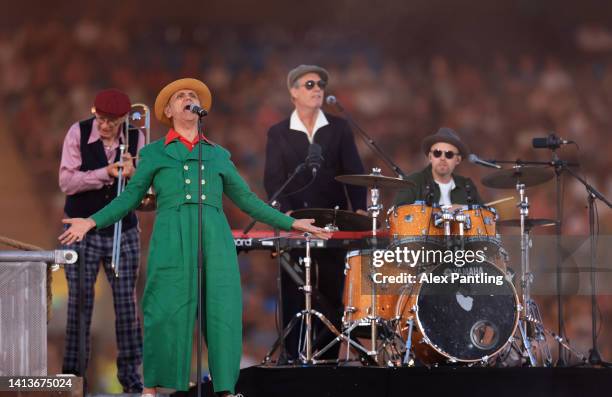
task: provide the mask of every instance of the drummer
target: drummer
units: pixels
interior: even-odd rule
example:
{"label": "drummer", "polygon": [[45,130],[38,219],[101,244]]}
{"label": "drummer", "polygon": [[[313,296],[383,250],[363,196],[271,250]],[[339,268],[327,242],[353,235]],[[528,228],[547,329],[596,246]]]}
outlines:
{"label": "drummer", "polygon": [[428,158],[430,164],[425,168],[408,176],[407,179],[415,184],[399,191],[394,204],[398,205],[411,204],[417,201],[423,201],[428,205],[453,206],[453,209],[465,204],[483,204],[475,185],[471,179],[454,173],[455,168],[461,163],[462,159],[469,155],[469,148],[461,139],[456,132],[449,128],[443,127],[435,133],[424,138],[422,142],[422,150]]}

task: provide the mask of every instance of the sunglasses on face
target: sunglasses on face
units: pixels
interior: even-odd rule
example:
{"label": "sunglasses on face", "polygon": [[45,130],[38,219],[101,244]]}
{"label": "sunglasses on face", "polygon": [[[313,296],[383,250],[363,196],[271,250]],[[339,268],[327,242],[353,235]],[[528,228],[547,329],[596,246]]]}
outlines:
{"label": "sunglasses on face", "polygon": [[316,85],[321,89],[325,89],[325,88],[327,84],[328,83],[323,80],[320,80],[316,81],[316,82],[312,80],[309,80],[304,83],[304,87],[308,90],[312,90],[315,86]]}
{"label": "sunglasses on face", "polygon": [[438,149],[434,149],[436,150],[431,151],[432,155],[436,158],[440,158],[444,153],[446,159],[452,159],[455,155],[459,155],[460,154],[453,151],[443,151]]}

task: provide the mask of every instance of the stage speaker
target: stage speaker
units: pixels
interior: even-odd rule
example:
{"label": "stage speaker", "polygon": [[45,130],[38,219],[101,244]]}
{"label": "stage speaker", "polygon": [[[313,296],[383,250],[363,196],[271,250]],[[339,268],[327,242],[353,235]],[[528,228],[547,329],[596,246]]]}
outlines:
{"label": "stage speaker", "polygon": [[26,375],[37,376],[47,376],[47,312],[46,273],[47,265],[42,262],[0,262],[0,376]]}

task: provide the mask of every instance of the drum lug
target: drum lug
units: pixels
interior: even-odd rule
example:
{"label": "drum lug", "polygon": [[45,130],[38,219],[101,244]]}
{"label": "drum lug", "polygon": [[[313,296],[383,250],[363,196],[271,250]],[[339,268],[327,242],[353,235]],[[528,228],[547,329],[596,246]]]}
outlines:
{"label": "drum lug", "polygon": [[466,229],[471,229],[472,227],[471,216],[469,214],[465,217],[467,218],[466,221]]}
{"label": "drum lug", "polygon": [[422,229],[421,231],[421,235],[426,235],[427,233],[427,229]]}

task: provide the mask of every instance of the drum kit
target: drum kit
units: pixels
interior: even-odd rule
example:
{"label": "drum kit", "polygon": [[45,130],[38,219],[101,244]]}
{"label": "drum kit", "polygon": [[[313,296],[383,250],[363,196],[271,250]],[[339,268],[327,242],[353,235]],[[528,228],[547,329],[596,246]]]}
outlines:
{"label": "drum kit", "polygon": [[[360,361],[367,364],[385,366],[419,365],[432,366],[450,364],[507,366],[511,365],[550,366],[553,360],[546,340],[547,334],[566,349],[584,360],[583,356],[576,352],[561,338],[545,328],[536,305],[530,295],[533,278],[529,263],[530,233],[532,229],[557,225],[554,220],[529,218],[529,201],[525,190],[551,180],[555,174],[547,168],[523,165],[517,162],[512,168],[495,171],[482,179],[482,185],[495,189],[515,189],[519,197],[517,218],[500,220],[495,207],[484,205],[456,205],[450,206],[428,205],[424,202],[393,206],[384,215],[381,197],[381,189],[401,190],[415,185],[409,180],[385,176],[375,167],[370,175],[344,175],[336,177],[340,183],[368,187],[370,200],[369,216],[333,209],[306,209],[294,212],[292,216],[316,219],[315,224],[331,231],[344,230],[368,231],[367,247],[347,252],[345,263],[344,307],[341,330],[336,329],[322,314],[312,309],[310,277],[310,237],[306,235],[305,287],[306,310],[299,312],[280,338],[286,336],[300,319],[306,323],[305,342],[306,352],[299,357],[303,364],[330,363],[318,358],[336,343],[346,343],[346,357],[339,362]],[[499,232],[500,227],[520,228],[520,274],[516,278]],[[320,351],[312,352],[312,315],[319,319],[337,337]],[[410,265],[396,259],[385,261],[382,267],[374,259],[376,251],[387,253],[420,251],[422,255]],[[471,251],[482,255],[478,261],[460,261]],[[380,283],[381,273],[389,280],[403,280],[398,282]],[[269,362],[277,343],[263,362]],[[451,260],[440,260],[451,252]],[[358,358],[351,358],[351,352],[357,352]],[[514,357],[514,363],[509,363],[509,356]],[[456,255],[461,250],[465,256]]]}

